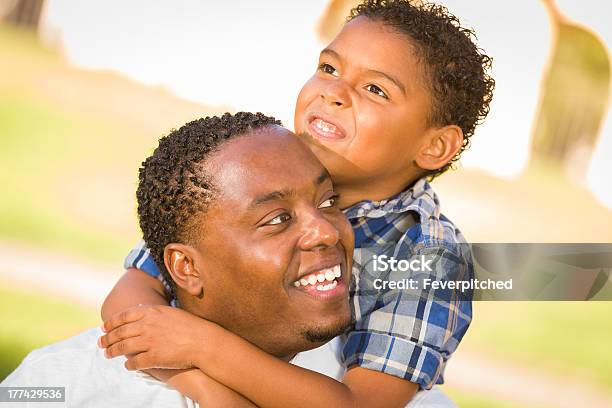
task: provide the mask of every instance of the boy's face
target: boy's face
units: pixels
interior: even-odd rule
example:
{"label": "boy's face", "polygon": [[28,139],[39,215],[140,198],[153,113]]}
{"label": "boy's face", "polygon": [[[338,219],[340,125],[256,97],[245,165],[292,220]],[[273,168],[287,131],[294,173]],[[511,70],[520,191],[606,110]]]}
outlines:
{"label": "boy's face", "polygon": [[[308,148],[286,129],[272,126],[227,143],[209,160],[210,173],[214,175],[218,193],[202,221],[202,238],[197,246],[199,263],[207,274],[205,279],[202,312],[205,317],[240,335],[266,351],[280,357],[315,347],[337,335],[349,323],[348,284],[350,278],[353,249],[353,233],[350,225],[334,201],[335,194],[328,173]],[[316,283],[304,282],[316,278]]]}
{"label": "boy's face", "polygon": [[330,172],[337,186],[363,186],[384,182],[406,183],[420,176],[421,170],[413,162],[420,148],[419,144],[429,129],[428,120],[431,104],[430,94],[424,83],[424,73],[410,41],[407,37],[380,23],[364,17],[358,17],[347,24],[331,44],[321,52],[317,72],[303,87],[298,97],[295,114],[295,129]]}

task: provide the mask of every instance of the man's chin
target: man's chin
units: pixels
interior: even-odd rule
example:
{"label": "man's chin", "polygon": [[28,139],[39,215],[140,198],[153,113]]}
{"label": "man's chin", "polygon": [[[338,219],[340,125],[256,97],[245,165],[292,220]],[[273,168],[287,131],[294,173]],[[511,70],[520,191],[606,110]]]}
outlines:
{"label": "man's chin", "polygon": [[307,328],[303,333],[305,340],[312,346],[308,349],[318,347],[323,344],[326,343],[339,335],[344,333],[351,325],[350,319],[344,319],[332,325]]}

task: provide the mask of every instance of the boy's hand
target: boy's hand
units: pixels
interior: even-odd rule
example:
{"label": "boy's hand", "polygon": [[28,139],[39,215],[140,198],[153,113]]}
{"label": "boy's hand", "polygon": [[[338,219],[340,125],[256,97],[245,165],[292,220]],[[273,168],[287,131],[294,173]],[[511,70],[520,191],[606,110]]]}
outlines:
{"label": "boy's hand", "polygon": [[206,342],[214,338],[217,325],[180,309],[157,305],[155,306],[138,306],[119,313],[104,322],[103,330],[107,333],[100,337],[99,343],[100,347],[106,348],[105,354],[108,359],[121,355],[126,355],[127,359],[125,366],[128,370],[139,370],[153,368],[160,368],[181,369],[195,367],[193,359],[204,348],[212,346]]}

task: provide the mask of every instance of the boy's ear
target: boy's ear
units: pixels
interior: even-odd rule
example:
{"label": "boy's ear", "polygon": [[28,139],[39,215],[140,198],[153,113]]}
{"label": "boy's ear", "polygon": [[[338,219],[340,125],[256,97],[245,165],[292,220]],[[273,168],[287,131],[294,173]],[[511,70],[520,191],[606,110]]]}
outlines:
{"label": "boy's ear", "polygon": [[431,130],[431,134],[426,138],[424,143],[415,160],[417,165],[421,168],[427,170],[436,170],[445,166],[457,153],[463,144],[464,137],[461,128],[455,125],[448,125],[440,128],[435,128]]}
{"label": "boy's ear", "polygon": [[200,270],[200,266],[197,261],[197,253],[195,249],[188,245],[176,243],[171,243],[166,246],[164,250],[164,260],[166,268],[177,286],[181,288],[193,296],[201,297],[203,293],[203,276]]}

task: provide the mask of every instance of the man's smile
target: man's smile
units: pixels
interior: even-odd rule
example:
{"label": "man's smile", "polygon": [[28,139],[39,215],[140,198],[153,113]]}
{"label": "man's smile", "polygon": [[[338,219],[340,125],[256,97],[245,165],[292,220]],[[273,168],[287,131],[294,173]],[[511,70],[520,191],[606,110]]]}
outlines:
{"label": "man's smile", "polygon": [[346,296],[347,289],[346,280],[343,276],[345,267],[343,262],[334,265],[322,268],[305,274],[294,281],[290,289],[295,290],[316,298],[318,300],[334,300],[339,297]]}

